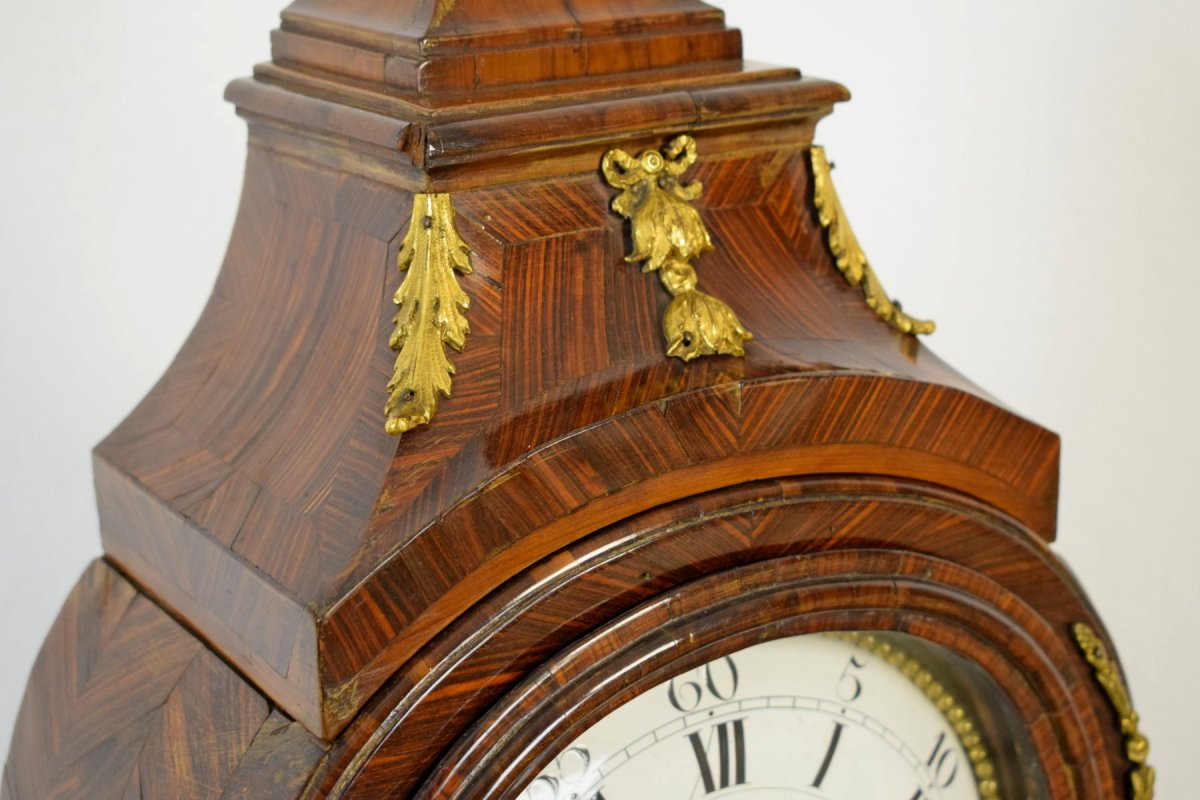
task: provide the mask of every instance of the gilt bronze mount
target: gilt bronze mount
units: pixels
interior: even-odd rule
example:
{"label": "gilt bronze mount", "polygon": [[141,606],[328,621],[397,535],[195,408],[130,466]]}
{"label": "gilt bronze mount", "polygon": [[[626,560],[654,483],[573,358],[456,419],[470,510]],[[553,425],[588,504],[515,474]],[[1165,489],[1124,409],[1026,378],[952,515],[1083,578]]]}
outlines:
{"label": "gilt bronze mount", "polygon": [[602,170],[609,185],[622,190],[612,203],[613,210],[631,221],[633,252],[625,259],[627,263],[642,263],[644,272],[656,272],[673,298],[666,310],[663,323],[667,354],[687,362],[702,356],[745,356],[744,344],[754,339],[726,303],[698,289],[698,277],[693,263],[713,247],[711,237],[694,203],[700,198],[703,186],[698,180],[685,184],[679,180],[698,160],[698,145],[690,135],[677,136],[663,152],[648,151],[635,158],[621,149],[612,149],[603,157]]}

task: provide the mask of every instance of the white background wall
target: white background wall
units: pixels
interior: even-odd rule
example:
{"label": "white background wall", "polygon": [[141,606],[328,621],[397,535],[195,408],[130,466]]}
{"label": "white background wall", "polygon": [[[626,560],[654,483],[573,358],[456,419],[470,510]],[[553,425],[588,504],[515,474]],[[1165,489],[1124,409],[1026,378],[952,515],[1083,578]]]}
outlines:
{"label": "white background wall", "polygon": [[[839,188],[873,262],[910,310],[939,320],[932,347],[1016,410],[1062,433],[1064,445],[1060,551],[1081,576],[1119,643],[1160,771],[1160,797],[1185,797],[1191,774],[1184,761],[1200,699],[1196,681],[1199,531],[1189,508],[1200,472],[1196,323],[1200,294],[1196,234],[1200,224],[1200,90],[1200,5],[1191,0],[837,1],[728,0],[730,21],[744,29],[748,55],[846,82],[856,97],[822,125],[819,136],[839,165]],[[0,1],[0,525],[0,755],[6,751],[19,696],[39,644],[76,577],[99,551],[88,450],[134,406],[171,359],[200,311],[223,255],[240,186],[245,130],[220,97],[225,83],[268,55],[268,33],[284,0]]]}

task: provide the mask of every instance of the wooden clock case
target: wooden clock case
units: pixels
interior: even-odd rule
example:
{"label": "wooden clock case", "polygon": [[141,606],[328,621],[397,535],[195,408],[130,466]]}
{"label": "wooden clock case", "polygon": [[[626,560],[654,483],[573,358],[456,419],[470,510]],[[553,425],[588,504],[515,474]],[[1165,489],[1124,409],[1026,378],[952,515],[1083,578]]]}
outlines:
{"label": "wooden clock case", "polygon": [[[1005,692],[1030,735],[1052,798],[1125,797],[1130,767],[1110,702],[1070,635],[1078,622],[1104,630],[1075,579],[1048,548],[1055,535],[1059,439],[1002,407],[915,340],[885,324],[840,273],[814,207],[811,151],[816,123],[849,95],[837,84],[742,61],[740,36],[716,9],[696,0],[406,0],[296,0],[273,37],[274,60],[228,90],[251,131],[244,195],[225,265],[202,320],[158,386],[94,454],[105,556],[82,577],[45,644],[27,691],[0,793],[3,798],[509,798],[589,722],[677,671],[770,637],[836,630],[904,631],[974,660]],[[704,288],[727,302],[754,336],[743,358],[666,358],[658,319],[668,299],[654,278],[625,263],[629,231],[598,168],[608,148],[653,152],[683,132],[699,141],[700,210],[716,247],[698,266]],[[395,355],[389,348],[399,252],[418,195],[450,194],[458,232],[472,251],[468,344],[454,360],[454,389],[428,425],[393,439],[381,414]]]}

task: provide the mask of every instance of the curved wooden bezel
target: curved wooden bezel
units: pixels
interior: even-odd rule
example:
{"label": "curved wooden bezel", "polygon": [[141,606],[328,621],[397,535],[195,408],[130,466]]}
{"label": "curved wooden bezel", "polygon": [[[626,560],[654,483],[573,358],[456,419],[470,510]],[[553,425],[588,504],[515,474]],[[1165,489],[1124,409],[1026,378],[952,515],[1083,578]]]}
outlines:
{"label": "curved wooden bezel", "polygon": [[652,510],[571,545],[511,581],[423,650],[344,735],[310,790],[312,798],[510,798],[563,746],[613,708],[680,671],[764,639],[832,630],[896,630],[918,636],[978,663],[1007,695],[1029,731],[1054,799],[1115,796],[1124,767],[1119,740],[1106,720],[1098,718],[1094,684],[1068,638],[1071,622],[1096,619],[1076,582],[1039,539],[1016,522],[969,498],[924,484],[857,476],[760,482],[695,497]]}

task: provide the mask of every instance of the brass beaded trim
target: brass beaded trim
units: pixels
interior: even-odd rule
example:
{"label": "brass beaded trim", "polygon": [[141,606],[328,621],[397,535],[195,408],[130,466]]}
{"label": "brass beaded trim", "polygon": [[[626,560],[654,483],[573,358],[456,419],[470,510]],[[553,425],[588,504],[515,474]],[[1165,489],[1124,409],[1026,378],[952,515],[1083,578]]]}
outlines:
{"label": "brass beaded trim", "polygon": [[856,646],[880,658],[911,680],[941,712],[956,734],[972,765],[981,800],[998,800],[1000,795],[994,766],[984,745],[978,727],[964,708],[922,664],[891,643],[872,634],[857,632],[838,632],[830,635]]}

